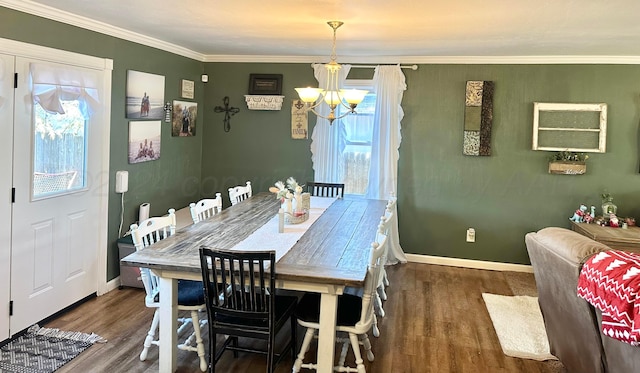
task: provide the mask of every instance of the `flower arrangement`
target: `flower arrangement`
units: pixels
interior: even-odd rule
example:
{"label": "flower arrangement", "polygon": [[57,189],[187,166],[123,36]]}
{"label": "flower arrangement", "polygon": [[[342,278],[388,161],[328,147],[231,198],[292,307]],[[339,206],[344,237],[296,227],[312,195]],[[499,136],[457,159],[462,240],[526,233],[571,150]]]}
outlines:
{"label": "flower arrangement", "polygon": [[584,153],[573,152],[567,151],[560,151],[549,157],[549,162],[560,161],[570,161],[583,162],[585,161],[590,157]]}
{"label": "flower arrangement", "polygon": [[561,151],[554,154],[548,158],[549,172],[551,174],[576,175],[581,175],[586,173],[586,160],[590,157],[584,153],[573,152],[564,150],[566,151]]}
{"label": "flower arrangement", "polygon": [[286,182],[278,181],[274,184],[275,186],[269,188],[269,191],[276,194],[276,198],[280,199],[284,207],[283,211],[286,215],[286,220],[291,223],[299,223],[308,219],[308,193],[306,193],[306,207],[303,196],[303,188],[293,177],[289,177]]}
{"label": "flower arrangement", "polygon": [[278,181],[274,184],[275,186],[269,188],[269,191],[276,194],[276,198],[281,199],[281,202],[285,202],[285,200],[293,198],[294,193],[302,193],[303,188],[297,182],[293,177],[289,177],[286,181],[286,185],[283,181]]}

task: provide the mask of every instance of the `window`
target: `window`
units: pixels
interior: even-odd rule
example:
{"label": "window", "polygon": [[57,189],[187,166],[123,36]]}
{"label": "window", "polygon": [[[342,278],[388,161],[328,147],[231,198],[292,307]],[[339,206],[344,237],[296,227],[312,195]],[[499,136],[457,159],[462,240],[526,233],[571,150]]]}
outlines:
{"label": "window", "polygon": [[79,108],[79,101],[60,101],[65,114],[53,113],[48,113],[38,103],[34,103],[35,115],[33,169],[33,198],[40,198],[81,189],[86,186],[85,168],[86,164],[86,121]]}
{"label": "window", "polygon": [[376,95],[372,90],[371,81],[359,81],[347,80],[345,84],[345,88],[349,88],[368,89],[369,91],[365,98],[356,108],[356,114],[350,114],[340,119],[345,128],[346,135],[345,142],[346,146],[342,154],[340,167],[342,180],[345,185],[345,193],[350,194],[365,194],[368,184],[369,171],[371,155],[371,144],[374,126],[374,117],[376,101]]}
{"label": "window", "polygon": [[605,153],[606,147],[607,107],[606,103],[590,104],[556,103],[544,103],[534,102],[533,142],[532,150],[561,151],[586,152],[594,152]]}
{"label": "window", "polygon": [[31,164],[32,170],[32,200],[76,192],[87,188],[88,136],[88,128],[92,115],[100,108],[99,89],[101,85],[101,74],[98,70],[75,68],[64,64],[31,62],[29,68],[31,76],[34,120],[31,134],[33,141]]}

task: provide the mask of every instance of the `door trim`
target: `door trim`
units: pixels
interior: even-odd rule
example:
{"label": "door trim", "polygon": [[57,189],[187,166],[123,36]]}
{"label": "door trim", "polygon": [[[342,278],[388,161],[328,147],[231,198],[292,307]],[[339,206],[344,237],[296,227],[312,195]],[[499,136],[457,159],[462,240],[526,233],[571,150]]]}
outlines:
{"label": "door trim", "polygon": [[102,120],[105,125],[101,129],[100,136],[102,140],[101,147],[102,160],[101,164],[102,170],[100,177],[96,180],[101,197],[99,217],[100,221],[98,235],[97,266],[98,270],[96,287],[97,295],[101,295],[111,290],[107,283],[108,216],[109,188],[109,158],[111,98],[113,60],[95,57],[17,41],[0,38],[0,52],[18,57],[30,58],[94,69],[103,70],[104,74],[103,84],[104,90],[103,104],[105,108],[102,112]]}

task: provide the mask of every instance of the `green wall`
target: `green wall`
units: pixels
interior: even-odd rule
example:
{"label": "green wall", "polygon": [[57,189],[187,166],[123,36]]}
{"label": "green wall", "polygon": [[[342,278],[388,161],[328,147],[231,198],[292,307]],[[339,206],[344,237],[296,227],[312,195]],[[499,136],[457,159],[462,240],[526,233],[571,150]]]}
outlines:
{"label": "green wall", "polygon": [[[637,197],[639,191],[638,158],[639,91],[640,67],[613,65],[469,65],[439,66],[420,66],[419,71],[406,71],[408,90],[404,97],[403,143],[400,150],[399,215],[403,248],[409,252],[432,255],[516,263],[529,263],[523,240],[525,233],[548,226],[569,227],[568,219],[580,203],[599,206],[601,202],[599,195],[606,188],[613,194],[622,216],[639,216],[640,208]],[[535,101],[584,103],[603,102],[608,104],[607,153],[593,154],[588,161],[587,174],[579,176],[547,174],[547,158],[551,153],[531,150],[533,105]],[[468,79],[495,81],[492,157],[464,157],[461,150],[465,83]],[[465,243],[466,227],[476,228],[476,243]]]}
{"label": "green wall", "polygon": [[[599,194],[606,188],[615,198],[620,215],[640,217],[640,205],[636,196],[640,188],[639,162],[640,86],[640,65],[420,65],[417,71],[405,69],[407,87],[403,101],[402,143],[400,150],[398,198],[401,243],[406,253],[529,264],[524,244],[525,233],[547,226],[569,226],[568,219],[580,203],[600,206]],[[310,64],[222,63],[203,63],[145,46],[6,9],[0,7],[0,37],[72,51],[114,60],[111,122],[108,280],[119,274],[116,242],[120,220],[120,195],[112,191],[116,170],[129,170],[129,192],[125,194],[124,232],[137,218],[137,206],[144,202],[151,202],[151,215],[161,215],[170,207],[180,208],[199,198],[221,192],[228,206],[226,188],[252,180],[255,192],[264,191],[277,180],[292,176],[303,182],[312,179],[310,140],[290,139],[290,109],[296,86],[315,85]],[[131,165],[127,164],[128,121],[125,117],[124,94],[128,69],[165,75],[165,101],[179,100],[179,83],[182,78],[195,81],[199,115],[197,136],[192,138],[171,138],[169,124],[162,123],[162,154],[160,160]],[[548,175],[547,170],[547,152],[531,151],[533,105],[534,101],[583,103],[604,102],[608,104],[607,154],[591,154],[585,176]],[[462,141],[465,84],[466,80],[490,80],[495,82],[492,157],[462,156]],[[283,93],[286,97],[281,111],[249,111],[244,101],[250,73],[283,74]],[[226,95],[230,98],[230,106],[239,108],[240,112],[231,118],[231,132],[223,132],[223,114],[213,112]],[[476,243],[465,243],[465,232],[468,227],[476,228]],[[200,83],[202,72],[209,74],[209,83]],[[366,70],[356,70],[353,74],[363,78]],[[310,132],[315,119],[310,115]]]}
{"label": "green wall", "polygon": [[[227,189],[232,186],[243,184],[248,180],[252,181],[253,192],[266,191],[276,181],[292,176],[302,183],[314,179],[311,164],[310,140],[291,140],[291,107],[295,92],[294,87],[301,84],[308,85],[317,84],[309,64],[263,64],[241,63],[208,63],[205,68],[210,80],[205,89],[206,105],[205,117],[206,125],[203,141],[202,188],[204,195],[214,195],[216,191],[223,193],[225,206],[229,204]],[[262,111],[248,110],[244,96],[248,91],[250,73],[283,74],[283,86],[282,93],[285,97],[281,111]],[[224,133],[223,124],[224,114],[214,112],[213,107],[222,105],[225,96],[229,96],[230,106],[239,108],[240,112],[231,118],[231,130]]]}
{"label": "green wall", "polygon": [[[400,149],[398,198],[401,245],[407,253],[525,264],[529,263],[524,243],[525,233],[549,226],[569,227],[568,219],[581,203],[600,206],[600,194],[605,188],[614,195],[621,216],[640,216],[640,204],[635,194],[640,191],[638,126],[640,119],[640,66],[615,65],[420,65],[418,71],[404,69],[408,88],[403,99],[402,143]],[[258,183],[256,190],[265,190],[275,181],[291,175],[303,182],[312,178],[309,147],[310,140],[291,140],[289,134],[291,99],[296,96],[293,87],[313,84],[312,70],[308,64],[209,63],[205,69],[212,79],[205,90],[208,105],[216,105],[226,95],[242,111],[232,119],[232,132],[224,134],[220,115],[206,113],[208,127],[204,137],[203,178],[224,179],[236,184],[250,178]],[[603,102],[608,104],[607,153],[590,155],[586,175],[574,176],[547,174],[547,158],[551,153],[531,150],[533,105],[535,101],[584,103]],[[492,155],[488,157],[462,156],[465,84],[467,80],[490,80],[495,82]],[[280,112],[249,111],[243,103],[250,73],[283,73],[285,104]],[[476,229],[476,243],[465,242],[466,230],[469,226]]]}
{"label": "green wall", "polygon": [[[165,76],[165,101],[180,100],[180,83],[182,79],[194,80],[195,84],[195,99],[200,113],[204,110],[203,85],[200,81],[203,66],[201,62],[149,47],[0,7],[0,37],[104,58],[113,59],[111,124],[110,139],[108,246],[107,271],[108,281],[119,275],[119,260],[116,242],[120,223],[121,205],[121,195],[114,193],[115,171],[126,169],[129,173],[129,191],[124,194],[125,207],[123,221],[122,234],[129,230],[129,225],[137,220],[138,206],[146,201],[151,203],[150,216],[165,214],[168,208],[180,208],[199,197],[200,174],[201,170],[202,137],[199,133],[193,138],[171,137],[170,124],[162,121],[161,157],[155,161],[128,165],[127,149],[129,120],[125,119],[125,94],[127,70],[136,70]],[[198,118],[199,129],[204,127],[203,120]]]}

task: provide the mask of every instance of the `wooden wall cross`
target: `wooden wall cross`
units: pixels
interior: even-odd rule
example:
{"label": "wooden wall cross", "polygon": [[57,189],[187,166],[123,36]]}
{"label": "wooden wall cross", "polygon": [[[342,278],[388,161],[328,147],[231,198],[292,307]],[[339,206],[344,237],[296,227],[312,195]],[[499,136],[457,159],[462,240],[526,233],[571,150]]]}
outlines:
{"label": "wooden wall cross", "polygon": [[213,110],[217,113],[226,113],[223,121],[224,127],[224,132],[230,132],[230,122],[231,116],[237,114],[240,110],[239,108],[229,107],[229,97],[225,96],[223,100],[224,106],[216,106]]}

